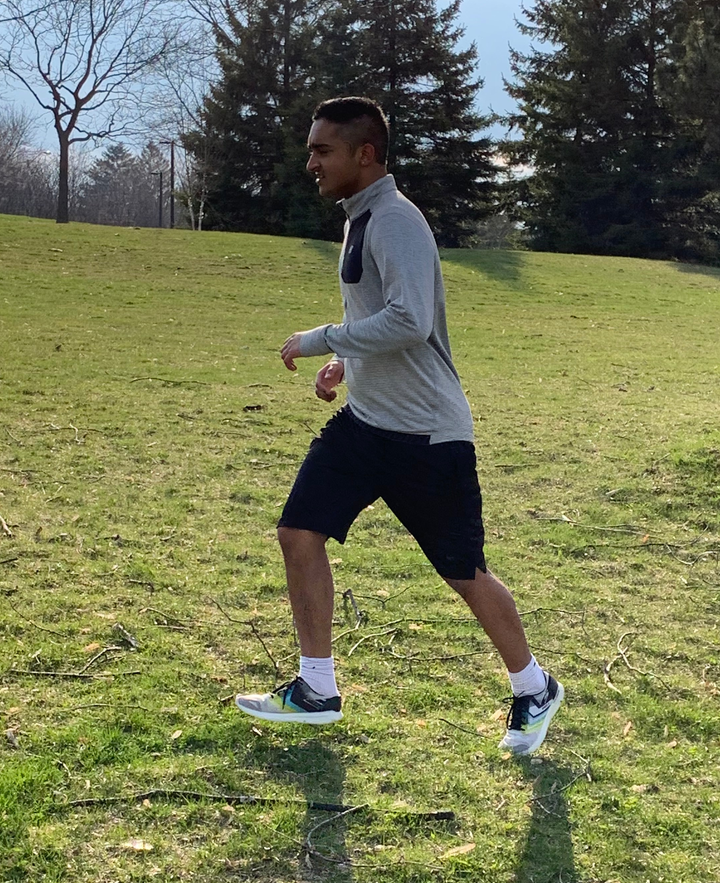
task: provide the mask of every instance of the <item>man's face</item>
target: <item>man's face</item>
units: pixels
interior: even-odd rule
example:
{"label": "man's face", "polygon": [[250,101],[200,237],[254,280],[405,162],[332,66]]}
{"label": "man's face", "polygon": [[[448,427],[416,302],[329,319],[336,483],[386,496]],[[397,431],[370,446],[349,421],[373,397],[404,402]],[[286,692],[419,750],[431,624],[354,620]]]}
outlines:
{"label": "man's face", "polygon": [[305,168],[314,175],[321,196],[333,198],[337,200],[348,198],[363,189],[360,180],[362,169],[361,156],[362,148],[353,149],[351,145],[340,136],[340,126],[323,119],[313,122],[308,139],[309,159]]}

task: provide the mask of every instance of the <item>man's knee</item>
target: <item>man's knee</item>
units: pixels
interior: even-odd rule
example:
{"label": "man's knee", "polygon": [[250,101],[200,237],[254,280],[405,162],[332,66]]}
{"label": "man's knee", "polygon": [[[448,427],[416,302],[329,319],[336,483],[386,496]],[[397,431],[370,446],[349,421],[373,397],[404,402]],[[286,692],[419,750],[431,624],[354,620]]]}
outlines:
{"label": "man's knee", "polygon": [[324,552],[327,536],[311,531],[281,526],[277,530],[278,540],[286,560],[301,557],[305,557]]}

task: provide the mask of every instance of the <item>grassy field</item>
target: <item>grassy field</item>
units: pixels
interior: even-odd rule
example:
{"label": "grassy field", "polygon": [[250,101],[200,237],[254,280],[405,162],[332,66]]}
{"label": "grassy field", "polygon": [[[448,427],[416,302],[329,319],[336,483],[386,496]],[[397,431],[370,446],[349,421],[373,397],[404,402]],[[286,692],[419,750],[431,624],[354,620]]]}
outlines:
{"label": "grassy field", "polygon": [[127,881],[326,881],[332,883],[479,881],[494,883],[707,883],[720,878],[720,273],[704,268],[637,261],[510,252],[445,252],[444,259],[454,355],[475,415],[490,564],[515,592],[535,655],[565,683],[568,698],[538,758],[515,761],[497,749],[506,713],[507,679],[486,638],[381,503],[362,513],[345,547],[330,543],[337,583],[335,651],[346,716],[335,728],[281,727],[245,719],[232,705],[234,691],[267,687],[293,674],[297,651],[273,526],[309,441],[333,410],[311,394],[319,359],[303,361],[296,375],[285,371],[277,352],[287,334],[342,316],[336,281],[336,245],[238,235],[87,227],[0,216],[0,881],[119,883]]}

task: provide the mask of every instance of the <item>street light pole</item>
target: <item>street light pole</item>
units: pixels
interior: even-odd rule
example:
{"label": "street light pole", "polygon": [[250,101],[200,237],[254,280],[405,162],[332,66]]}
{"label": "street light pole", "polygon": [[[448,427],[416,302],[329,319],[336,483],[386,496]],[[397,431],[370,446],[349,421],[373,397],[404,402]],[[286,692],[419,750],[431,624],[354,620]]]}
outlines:
{"label": "street light pole", "polygon": [[160,144],[166,144],[170,146],[170,227],[172,230],[175,226],[175,199],[174,195],[175,187],[175,143],[174,139],[169,141],[161,141]]}

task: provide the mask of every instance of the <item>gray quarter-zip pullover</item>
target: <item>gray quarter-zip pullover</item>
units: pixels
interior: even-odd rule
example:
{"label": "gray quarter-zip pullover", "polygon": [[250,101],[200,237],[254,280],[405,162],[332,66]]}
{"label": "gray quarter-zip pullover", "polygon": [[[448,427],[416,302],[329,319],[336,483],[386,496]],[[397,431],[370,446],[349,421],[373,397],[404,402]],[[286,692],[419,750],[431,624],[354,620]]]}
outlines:
{"label": "gray quarter-zip pullover", "polygon": [[335,353],[344,363],[349,406],[357,417],[378,429],[430,436],[430,444],[452,441],[473,441],[473,425],[470,410],[452,360],[446,322],[444,289],[437,246],[427,222],[417,207],[399,192],[392,175],[388,175],[341,203],[348,217],[340,260],[340,285],[344,307],[343,323],[323,325],[305,334],[300,344],[303,357]]}

